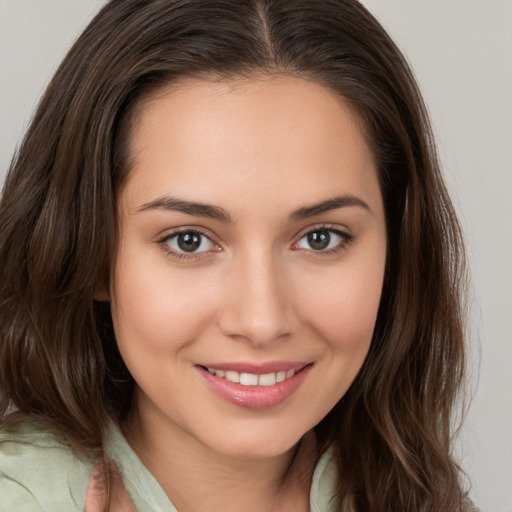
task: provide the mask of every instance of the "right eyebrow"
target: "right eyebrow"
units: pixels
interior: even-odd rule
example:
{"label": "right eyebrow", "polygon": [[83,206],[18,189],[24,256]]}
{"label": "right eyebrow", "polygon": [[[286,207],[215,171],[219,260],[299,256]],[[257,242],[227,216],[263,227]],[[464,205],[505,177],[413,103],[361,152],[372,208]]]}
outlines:
{"label": "right eyebrow", "polygon": [[140,206],[137,210],[137,213],[150,210],[161,210],[176,211],[190,215],[204,217],[222,221],[222,222],[231,223],[232,219],[227,211],[220,207],[209,204],[182,200],[167,196],[163,196]]}

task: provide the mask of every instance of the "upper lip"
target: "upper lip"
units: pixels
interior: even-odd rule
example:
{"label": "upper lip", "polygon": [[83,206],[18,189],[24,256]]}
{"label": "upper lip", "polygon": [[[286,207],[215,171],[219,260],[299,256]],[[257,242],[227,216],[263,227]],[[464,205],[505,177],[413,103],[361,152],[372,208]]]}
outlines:
{"label": "upper lip", "polygon": [[202,363],[198,366],[202,366],[209,368],[226,371],[235,371],[241,373],[246,373],[260,375],[282,371],[287,371],[292,369],[297,372],[306,366],[313,363],[309,362],[277,361],[270,362],[258,364],[245,362],[213,363]]}

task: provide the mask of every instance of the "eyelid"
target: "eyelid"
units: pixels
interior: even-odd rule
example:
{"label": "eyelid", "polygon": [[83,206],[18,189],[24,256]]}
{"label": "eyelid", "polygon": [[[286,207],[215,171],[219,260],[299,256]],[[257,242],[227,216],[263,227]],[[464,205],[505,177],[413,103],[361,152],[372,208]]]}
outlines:
{"label": "eyelid", "polygon": [[317,224],[309,225],[306,227],[301,229],[294,237],[295,241],[300,239],[309,233],[316,230],[324,230],[333,231],[345,237],[349,238],[353,238],[354,235],[352,235],[347,227],[336,224],[328,223],[319,223]]}
{"label": "eyelid", "polygon": [[[187,259],[191,260],[203,258],[208,256],[213,252],[219,252],[223,250],[221,246],[215,239],[216,237],[204,228],[196,226],[182,226],[168,230],[158,237],[156,241],[162,250],[169,255],[176,259]],[[353,241],[354,237],[347,228],[337,225],[329,223],[319,223],[302,229],[295,237],[292,246],[293,250],[304,251],[316,255],[326,255],[335,253],[345,249],[347,245]],[[176,251],[170,247],[167,241],[181,233],[186,233],[193,232],[208,239],[214,247],[213,249],[197,252]],[[342,239],[339,244],[332,248],[324,250],[305,249],[296,247],[299,242],[307,235],[312,232],[321,230],[329,231],[334,233]]]}
{"label": "eyelid", "polygon": [[[215,237],[209,234],[208,230],[195,226],[180,226],[180,227],[168,230],[158,237],[156,241],[161,249],[170,256],[177,259],[189,259],[191,260],[206,257],[212,252],[218,252],[222,249],[219,244],[215,241]],[[213,247],[213,249],[197,252],[178,251],[170,247],[167,241],[182,233],[190,233],[189,232],[197,234],[209,240]]]}
{"label": "eyelid", "polygon": [[[350,233],[348,229],[340,226],[329,223],[320,223],[303,229],[295,236],[295,240],[292,247],[295,250],[302,250],[315,255],[325,255],[337,252],[346,248],[346,245],[350,244],[354,239],[354,235]],[[342,241],[337,245],[331,249],[314,251],[314,249],[307,250],[309,249],[296,248],[297,245],[304,237],[313,232],[323,230],[332,232],[341,237]]]}

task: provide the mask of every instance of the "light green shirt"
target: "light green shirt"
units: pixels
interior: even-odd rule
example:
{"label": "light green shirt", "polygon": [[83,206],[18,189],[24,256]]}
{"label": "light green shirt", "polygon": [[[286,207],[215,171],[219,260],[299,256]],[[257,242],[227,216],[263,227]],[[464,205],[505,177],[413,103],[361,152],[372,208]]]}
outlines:
{"label": "light green shirt", "polygon": [[[11,427],[5,427],[0,430],[0,512],[83,512],[86,493],[94,462],[81,457],[68,446],[62,443],[55,434],[40,422],[34,421],[26,421]],[[112,425],[107,434],[105,444],[106,455],[116,463],[121,472],[124,484],[138,512],[178,512],[161,487],[130,447],[118,428]],[[330,504],[336,484],[336,469],[332,458],[332,454],[329,450],[320,460],[314,472],[310,496],[311,512],[333,512]]]}

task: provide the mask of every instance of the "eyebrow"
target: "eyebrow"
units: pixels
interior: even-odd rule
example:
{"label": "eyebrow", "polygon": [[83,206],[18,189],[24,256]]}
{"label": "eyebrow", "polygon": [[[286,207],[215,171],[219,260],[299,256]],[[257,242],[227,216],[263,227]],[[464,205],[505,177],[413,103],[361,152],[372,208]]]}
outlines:
{"label": "eyebrow", "polygon": [[305,207],[299,209],[293,212],[290,216],[290,221],[292,222],[302,220],[334,210],[349,207],[359,207],[371,212],[372,212],[368,204],[356,196],[350,195],[343,195]]}
{"label": "eyebrow", "polygon": [[182,200],[166,196],[154,200],[139,207],[136,212],[140,212],[150,210],[163,210],[176,211],[191,215],[209,218],[228,223],[232,222],[231,216],[227,211],[220,207],[208,204]]}
{"label": "eyebrow", "polygon": [[[209,204],[183,200],[166,196],[154,200],[144,204],[137,209],[137,212],[152,210],[164,210],[181,212],[190,215],[204,217],[213,219],[228,223],[233,223],[232,219],[229,213],[221,207]],[[345,195],[333,198],[308,206],[300,208],[291,213],[289,217],[289,222],[294,222],[325,213],[334,210],[349,207],[359,207],[371,212],[370,208],[364,201],[357,197],[352,195]]]}

